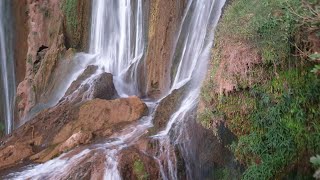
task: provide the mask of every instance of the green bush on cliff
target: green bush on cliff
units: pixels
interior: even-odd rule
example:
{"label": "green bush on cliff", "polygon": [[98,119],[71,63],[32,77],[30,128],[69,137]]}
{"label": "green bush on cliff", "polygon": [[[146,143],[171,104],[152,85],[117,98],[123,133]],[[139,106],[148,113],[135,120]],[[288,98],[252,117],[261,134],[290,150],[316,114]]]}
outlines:
{"label": "green bush on cliff", "polygon": [[[257,177],[264,179],[269,179],[277,175],[281,175],[281,172],[296,159],[303,158],[304,154],[315,153],[320,150],[320,126],[318,117],[320,117],[319,104],[320,106],[320,80],[316,78],[313,74],[306,72],[300,72],[294,70],[281,73],[279,78],[275,79],[268,84],[252,90],[252,96],[254,96],[257,102],[257,106],[250,116],[251,125],[251,132],[247,135],[240,137],[238,144],[234,147],[237,157],[243,162],[249,165],[249,167],[244,174],[244,179],[254,179]],[[277,89],[281,94],[279,97],[277,93],[272,93],[269,89]],[[283,83],[286,83],[286,87],[283,87]]]}
{"label": "green bush on cliff", "polygon": [[[212,120],[218,116],[223,116],[227,122],[228,126],[238,137],[238,142],[234,143],[231,148],[234,152],[237,159],[247,167],[242,179],[270,179],[288,177],[300,178],[300,177],[308,178],[312,177],[312,169],[309,160],[310,156],[320,153],[320,80],[314,73],[316,68],[315,63],[307,60],[310,50],[308,46],[306,29],[317,29],[320,37],[320,21],[314,22],[314,16],[320,13],[320,8],[306,8],[300,0],[270,0],[266,1],[254,0],[235,0],[226,10],[218,29],[217,36],[216,57],[221,57],[220,53],[223,49],[224,41],[231,39],[236,42],[242,42],[252,45],[258,52],[263,62],[255,67],[256,72],[263,68],[264,82],[255,82],[248,87],[240,88],[230,94],[221,96],[216,93],[210,93],[210,87],[214,88],[214,85],[204,85],[202,96],[206,103],[211,105],[199,117],[205,125],[210,124]],[[310,6],[315,6],[316,0],[308,0]],[[305,167],[303,172],[293,172],[300,167]],[[219,63],[213,62],[215,70]],[[297,51],[302,54],[297,57]]]}

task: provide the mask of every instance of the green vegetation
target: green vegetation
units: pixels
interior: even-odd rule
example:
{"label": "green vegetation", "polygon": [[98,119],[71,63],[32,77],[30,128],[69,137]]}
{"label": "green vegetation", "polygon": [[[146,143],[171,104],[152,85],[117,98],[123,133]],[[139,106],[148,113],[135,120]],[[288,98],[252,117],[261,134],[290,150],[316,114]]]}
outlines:
{"label": "green vegetation", "polygon": [[313,176],[314,178],[319,179],[320,179],[320,156],[318,155],[315,156],[310,158],[310,162],[313,164],[314,168],[315,168],[317,169],[314,175]]}
{"label": "green vegetation", "polygon": [[[249,117],[251,125],[250,133],[239,138],[239,142],[235,144],[233,148],[239,160],[249,166],[244,175],[244,179],[254,179],[261,176],[261,179],[272,179],[275,175],[282,176],[281,171],[285,172],[285,168],[293,163],[297,159],[303,159],[304,154],[313,154],[320,151],[320,126],[319,121],[320,113],[319,109],[320,101],[320,81],[313,74],[307,73],[305,75],[301,72],[294,70],[282,73],[278,79],[274,79],[271,83],[251,90],[253,98],[256,99],[256,107]],[[284,88],[283,82],[287,83],[288,87]],[[271,89],[277,90],[272,93]]]}
{"label": "green vegetation", "polygon": [[135,174],[136,174],[138,179],[141,180],[143,180],[148,179],[148,175],[145,169],[143,162],[140,160],[136,160],[134,163],[134,168],[133,166],[134,170],[133,168]]}
{"label": "green vegetation", "polygon": [[3,123],[0,122],[0,137],[2,137],[3,136],[5,131],[5,127],[4,127]]}
{"label": "green vegetation", "polygon": [[216,179],[223,180],[227,180],[232,179],[232,175],[231,177],[229,170],[225,168],[217,168],[219,169],[215,170],[213,178],[214,176]]}
{"label": "green vegetation", "polygon": [[62,8],[65,14],[66,18],[67,27],[69,31],[73,32],[73,30],[76,30],[79,24],[78,20],[77,11],[77,5],[78,0],[65,0],[65,1]]}
{"label": "green vegetation", "polygon": [[[214,51],[215,56],[212,63],[212,72],[210,76],[215,77],[218,66],[224,61],[222,54],[230,39],[235,42],[249,45],[258,52],[261,62],[254,65],[247,74],[251,79],[251,83],[225,71],[224,77],[232,76],[236,81],[237,85],[233,91],[226,94],[218,94],[215,79],[211,78],[204,86],[201,94],[203,100],[206,104],[206,109],[198,116],[203,125],[210,127],[211,122],[224,117],[228,126],[238,137],[238,141],[233,144],[231,148],[239,162],[247,167],[242,177],[244,179],[277,179],[294,177],[306,179],[311,178],[316,167],[312,168],[309,158],[320,153],[320,83],[319,74],[320,70],[319,61],[320,57],[313,45],[320,42],[320,3],[316,0],[303,1],[297,0],[270,0],[266,1],[254,0],[235,0],[226,10],[216,34],[216,47]],[[316,37],[313,43],[310,37]],[[312,159],[313,164],[319,160]],[[304,170],[299,170],[299,167],[304,167]]]}

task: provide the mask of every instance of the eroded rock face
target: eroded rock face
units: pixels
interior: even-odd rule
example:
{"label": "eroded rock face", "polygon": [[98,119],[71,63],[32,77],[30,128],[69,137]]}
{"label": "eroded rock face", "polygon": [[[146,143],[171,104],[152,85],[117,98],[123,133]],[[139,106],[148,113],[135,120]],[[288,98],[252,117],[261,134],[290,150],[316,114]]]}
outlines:
{"label": "eroded rock face", "polygon": [[147,73],[145,89],[146,93],[149,97],[158,97],[168,90],[170,85],[170,78],[171,60],[173,55],[174,49],[176,31],[180,26],[184,10],[187,2],[184,0],[174,1],[152,0],[150,3],[149,24],[148,41],[149,39],[146,60]]}
{"label": "eroded rock face", "polygon": [[74,106],[67,102],[62,102],[56,107],[43,111],[30,121],[23,126],[19,128],[9,137],[5,137],[0,141],[4,142],[0,149],[0,157],[1,161],[0,165],[0,169],[6,168],[15,165],[23,160],[32,160],[38,162],[45,162],[62,153],[82,144],[87,144],[96,140],[107,137],[132,122],[137,120],[146,114],[148,110],[146,105],[137,97],[130,97],[113,100],[109,100],[95,99],[84,103],[80,105]]}
{"label": "eroded rock face", "polygon": [[[59,0],[20,0],[22,1],[13,0],[13,11],[18,23],[22,23],[22,28],[16,30],[17,37],[16,41],[21,41],[21,39],[28,39],[21,44],[15,43],[16,49],[20,49],[16,55],[17,73],[18,82],[22,81],[18,86],[17,90],[16,111],[16,126],[20,125],[19,120],[25,117],[30,110],[38,103],[46,103],[51,92],[55,87],[61,76],[57,71],[58,67],[69,64],[72,57],[76,50],[84,50],[88,44],[87,41],[89,34],[88,32],[91,7],[91,0],[80,1]],[[79,26],[73,26],[75,29],[67,27],[71,17]],[[70,10],[70,5],[77,7]],[[83,13],[78,14],[78,10]],[[25,70],[25,73],[19,72]],[[73,34],[71,32],[78,32]]]}

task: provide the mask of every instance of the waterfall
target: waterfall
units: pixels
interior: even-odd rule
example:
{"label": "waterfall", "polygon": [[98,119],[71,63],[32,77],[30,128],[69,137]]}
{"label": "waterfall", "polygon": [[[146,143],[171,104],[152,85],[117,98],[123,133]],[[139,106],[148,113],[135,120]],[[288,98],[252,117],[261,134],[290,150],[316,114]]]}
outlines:
{"label": "waterfall", "polygon": [[[78,149],[73,150],[43,164],[31,165],[21,172],[10,174],[8,178],[21,179],[64,179],[75,168],[93,159],[98,158],[97,154],[103,155],[105,163],[105,168],[102,173],[104,179],[122,179],[118,167],[118,155],[121,150],[134,144],[153,126],[152,121],[159,102],[174,90],[183,87],[187,87],[181,103],[176,112],[172,114],[165,129],[157,134],[151,137],[159,142],[158,154],[152,155],[159,165],[160,174],[162,179],[178,179],[177,164],[177,158],[172,147],[178,144],[184,158],[191,152],[187,152],[188,144],[188,137],[193,136],[188,131],[188,121],[195,121],[189,117],[192,112],[197,106],[201,83],[204,77],[213,42],[213,33],[221,13],[225,0],[188,0],[183,19],[181,25],[177,31],[173,60],[177,65],[171,73],[173,81],[169,90],[164,97],[153,101],[146,101],[150,113],[135,123],[131,124],[120,132],[111,136],[108,141],[92,145],[88,148]],[[94,65],[98,66],[101,72],[109,72],[113,74],[116,88],[120,96],[125,97],[132,95],[140,95],[140,78],[144,72],[144,59],[146,48],[145,22],[146,0],[93,0],[92,18],[90,46],[90,57],[94,57]],[[193,169],[186,162],[187,179],[194,179]]]}
{"label": "waterfall", "polygon": [[134,1],[130,0],[121,0],[117,1],[111,0],[93,0],[93,7],[91,32],[90,47],[89,53],[98,55],[96,65],[104,69],[104,71],[112,73],[116,78],[117,89],[119,94],[123,96],[130,95],[139,95],[139,85],[138,81],[139,75],[139,66],[145,51],[145,46],[143,10],[143,4],[142,0],[138,0]]}
{"label": "waterfall", "polygon": [[11,26],[10,9],[10,0],[1,0],[0,3],[0,81],[1,79],[0,86],[0,96],[1,108],[0,112],[2,112],[0,116],[0,124],[4,119],[5,126],[5,130],[6,134],[11,133],[13,127],[14,107],[14,99],[16,90],[15,87],[15,83],[14,62],[12,48],[12,34],[10,33],[12,30]]}
{"label": "waterfall", "polygon": [[[226,1],[223,0],[193,0],[188,3],[187,8],[179,34],[177,47],[181,49],[180,51],[176,50],[175,57],[179,62],[172,86],[171,91],[180,88],[186,84],[188,87],[181,104],[177,111],[172,115],[165,129],[153,137],[158,139],[160,144],[160,152],[157,156],[161,172],[160,170],[163,179],[178,179],[177,174],[177,158],[172,147],[183,144],[188,141],[189,137],[193,135],[189,133],[187,121],[193,120],[195,119],[189,116],[196,107],[198,103],[198,98],[200,93],[201,83],[204,78],[207,66],[207,62],[210,57],[210,52],[212,47],[214,31],[221,14],[221,10]],[[187,163],[186,171],[189,179],[193,179],[195,170],[190,168]],[[179,148],[188,148],[183,146]],[[166,157],[161,160],[160,157]],[[165,167],[162,165],[164,164],[168,165]],[[186,150],[188,153],[190,150]]]}

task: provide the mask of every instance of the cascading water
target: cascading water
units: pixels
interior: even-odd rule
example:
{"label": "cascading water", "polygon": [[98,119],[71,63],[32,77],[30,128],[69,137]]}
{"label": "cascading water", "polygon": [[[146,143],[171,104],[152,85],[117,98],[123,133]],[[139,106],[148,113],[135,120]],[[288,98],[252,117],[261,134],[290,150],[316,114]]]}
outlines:
{"label": "cascading water", "polygon": [[[174,90],[182,87],[186,87],[182,101],[174,114],[172,114],[165,129],[150,138],[159,141],[158,154],[151,154],[158,163],[161,176],[162,179],[178,179],[177,164],[177,158],[175,152],[172,148],[178,145],[182,153],[183,158],[189,155],[188,148],[188,137],[192,136],[188,132],[188,125],[187,121],[195,121],[188,116],[196,108],[200,91],[201,82],[205,75],[207,62],[209,58],[213,40],[213,31],[221,14],[221,10],[226,0],[189,0],[185,12],[184,17],[178,32],[173,62],[177,62],[178,66],[173,71],[172,84],[170,89],[163,98],[151,102],[145,101],[149,109],[149,115],[134,123],[120,132],[111,136],[105,143],[94,144],[86,148],[79,148],[63,154],[59,157],[40,165],[31,165],[22,172],[12,174],[6,177],[17,179],[65,179],[74,168],[93,159],[99,158],[102,153],[104,160],[104,165],[105,169],[99,171],[104,179],[122,179],[118,169],[118,155],[121,150],[134,144],[143,136],[152,125],[152,121],[154,114],[159,102]],[[145,24],[146,20],[144,15],[146,10],[144,6],[145,0],[93,0],[93,4],[90,49],[90,56],[95,58],[93,64],[99,67],[99,72],[109,72],[113,74],[116,88],[120,96],[124,97],[132,95],[141,95],[139,84],[139,77],[143,75],[144,71],[144,56],[146,48]],[[185,166],[188,179],[195,179],[194,171],[187,162]],[[96,74],[91,77],[93,79]]]}
{"label": "cascading water", "polygon": [[[157,157],[161,171],[160,171],[163,179],[178,179],[178,177],[176,157],[172,148],[185,142],[188,142],[189,136],[193,135],[188,133],[188,127],[186,121],[195,120],[189,117],[189,115],[196,107],[198,103],[198,99],[200,92],[201,83],[204,78],[211,49],[213,41],[213,32],[219,19],[223,5],[226,4],[224,0],[217,1],[207,0],[196,0],[192,1],[189,1],[182,25],[179,34],[177,48],[183,49],[180,51],[176,51],[175,58],[179,59],[179,63],[175,77],[172,85],[171,90],[178,89],[183,86],[187,86],[187,92],[186,92],[179,108],[171,117],[165,129],[153,137],[159,140],[160,148],[160,152]],[[187,174],[189,179],[193,179],[194,176],[191,168],[186,167]]]}
{"label": "cascading water", "polygon": [[15,85],[14,61],[13,57],[12,46],[12,37],[10,32],[12,31],[11,27],[10,12],[10,0],[1,0],[0,3],[0,81],[1,79],[0,86],[0,101],[1,103],[0,108],[1,108],[0,112],[2,112],[0,116],[0,124],[3,118],[5,125],[5,131],[7,135],[12,131],[13,125],[14,107]]}
{"label": "cascading water", "polygon": [[132,95],[139,95],[138,79],[139,75],[139,66],[145,51],[145,47],[144,28],[145,30],[143,15],[143,4],[142,0],[130,1],[132,0],[122,0],[118,1],[110,0],[94,0],[93,3],[92,25],[91,30],[90,53],[98,55],[96,64],[105,71],[113,74],[116,78],[116,85],[118,92],[121,96]]}

